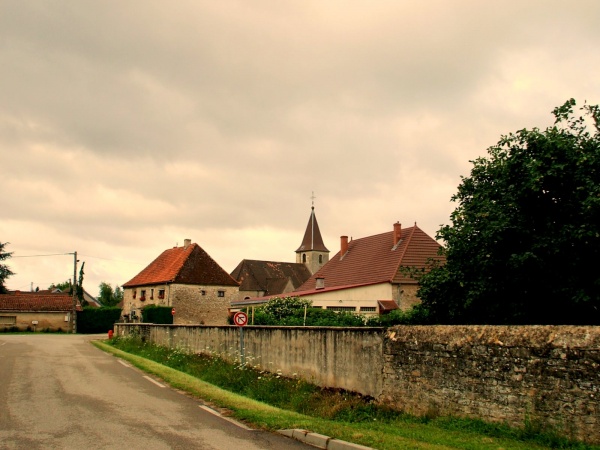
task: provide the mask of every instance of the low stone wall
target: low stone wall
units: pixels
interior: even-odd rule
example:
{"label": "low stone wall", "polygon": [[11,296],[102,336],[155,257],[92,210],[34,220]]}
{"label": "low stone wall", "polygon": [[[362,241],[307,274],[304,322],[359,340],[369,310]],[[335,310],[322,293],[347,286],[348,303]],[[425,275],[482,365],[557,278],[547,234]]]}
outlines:
{"label": "low stone wall", "polygon": [[[243,328],[244,350],[245,362],[259,368],[291,377],[299,377],[321,386],[336,387],[376,397],[382,392],[383,344],[384,329],[378,328],[298,327],[269,327],[253,326]],[[117,336],[140,334],[153,343],[196,353],[216,354],[232,362],[240,361],[240,328],[233,326],[214,327],[191,325],[171,325],[115,324],[115,332]]]}
{"label": "low stone wall", "polygon": [[527,421],[550,425],[561,434],[582,440],[600,443],[600,327],[550,326],[399,326],[387,329],[384,349],[385,359],[383,390],[380,400],[417,415],[434,414],[466,416],[521,426]]}
{"label": "low stone wall", "polygon": [[[245,358],[247,363],[288,376],[298,376],[322,386],[341,388],[372,396],[394,408],[418,415],[431,414],[463,416],[504,423],[521,427],[528,421],[548,425],[565,436],[600,444],[600,327],[548,326],[397,326],[386,330],[377,328],[266,327],[244,327]],[[194,352],[218,354],[231,361],[240,361],[240,329],[232,326],[219,327],[129,324],[115,324],[116,335],[143,334],[147,339],[158,344]]]}

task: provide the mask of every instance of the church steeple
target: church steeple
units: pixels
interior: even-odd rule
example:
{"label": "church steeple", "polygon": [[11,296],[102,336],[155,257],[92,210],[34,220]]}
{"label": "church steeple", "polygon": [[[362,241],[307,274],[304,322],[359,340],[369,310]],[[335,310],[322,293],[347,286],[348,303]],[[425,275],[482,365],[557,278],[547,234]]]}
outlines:
{"label": "church steeple", "polygon": [[313,203],[311,209],[311,213],[302,242],[300,246],[296,251],[296,262],[305,264],[313,274],[321,268],[325,263],[329,261],[329,251],[325,246],[320,231],[314,210],[314,194],[312,195]]}

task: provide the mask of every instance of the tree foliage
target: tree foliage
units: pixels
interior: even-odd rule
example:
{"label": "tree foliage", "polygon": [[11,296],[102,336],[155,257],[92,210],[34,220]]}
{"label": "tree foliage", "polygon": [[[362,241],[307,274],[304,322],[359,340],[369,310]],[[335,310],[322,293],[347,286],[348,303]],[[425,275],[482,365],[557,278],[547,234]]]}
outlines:
{"label": "tree foliage", "polygon": [[0,243],[0,294],[6,293],[7,291],[4,283],[7,278],[14,274],[7,265],[2,262],[11,258],[12,252],[6,252],[5,247],[9,243]]}
{"label": "tree foliage", "polygon": [[438,230],[437,238],[445,241],[446,264],[422,275],[419,295],[424,302],[418,307],[435,323],[544,324],[600,324],[600,274],[596,265],[600,255],[600,110],[597,105],[584,105],[581,117],[572,111],[576,101],[571,100],[553,111],[556,123],[546,129],[521,130],[502,137],[499,142],[488,150],[489,157],[475,159],[470,177],[463,177],[457,193],[451,199],[458,204],[450,218],[452,223]]}
{"label": "tree foliage", "polygon": [[99,295],[98,299],[101,304],[106,307],[110,307],[118,305],[123,299],[123,292],[121,288],[117,285],[114,289],[110,284],[105,282],[101,282],[99,286]]}

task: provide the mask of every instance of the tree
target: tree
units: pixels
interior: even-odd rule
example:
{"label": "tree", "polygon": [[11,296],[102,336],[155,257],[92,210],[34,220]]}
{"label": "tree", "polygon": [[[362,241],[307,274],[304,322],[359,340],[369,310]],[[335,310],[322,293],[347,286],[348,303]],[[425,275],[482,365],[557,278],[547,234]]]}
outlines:
{"label": "tree", "polygon": [[14,274],[7,265],[6,265],[1,262],[10,258],[13,252],[6,252],[5,248],[9,243],[0,243],[0,294],[3,294],[7,292],[7,290],[4,284],[7,278]]}
{"label": "tree", "polygon": [[572,110],[576,102],[572,99],[554,110],[555,124],[543,131],[524,129],[500,138],[499,143],[488,150],[489,157],[475,159],[470,177],[464,177],[452,199],[458,206],[451,215],[451,224],[438,230],[437,237],[445,241],[445,265],[433,268],[420,279],[419,297],[424,301],[418,308],[427,313],[429,322],[440,323],[538,324],[600,324],[600,273],[596,266],[600,256],[600,110],[598,105],[586,105],[581,108],[583,115],[577,117]]}
{"label": "tree", "polygon": [[115,306],[122,301],[123,297],[123,292],[118,285],[114,290],[110,284],[103,282],[101,282],[99,286],[99,295],[98,299],[103,306]]}
{"label": "tree", "polygon": [[73,289],[72,284],[70,280],[68,280],[57,284],[53,283],[47,288],[50,290],[58,289],[62,292],[68,292],[71,296],[73,292]]}
{"label": "tree", "polygon": [[88,302],[84,298],[83,291],[84,293],[83,288],[84,268],[85,262],[83,262],[80,269],[78,282],[76,288],[76,294],[82,306],[88,306]]}

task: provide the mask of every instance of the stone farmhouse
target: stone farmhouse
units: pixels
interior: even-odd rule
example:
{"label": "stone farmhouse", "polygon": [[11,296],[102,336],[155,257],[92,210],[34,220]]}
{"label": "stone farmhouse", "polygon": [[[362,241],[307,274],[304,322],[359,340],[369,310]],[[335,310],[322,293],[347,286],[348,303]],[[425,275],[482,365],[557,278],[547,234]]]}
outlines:
{"label": "stone farmhouse", "polygon": [[197,244],[185,238],[183,247],[176,247],[166,250],[136,276],[123,285],[123,312],[125,321],[139,321],[141,309],[150,304],[175,308],[174,324],[226,325],[231,301],[237,298],[240,285],[224,270]]}
{"label": "stone farmhouse", "polygon": [[317,221],[313,206],[301,245],[296,251],[296,263],[252,260],[243,259],[231,273],[232,277],[241,284],[238,300],[246,300],[250,298],[286,294],[298,289],[305,282],[329,260],[329,250],[325,247]]}
{"label": "stone farmhouse", "polygon": [[[30,330],[35,331],[68,331],[72,330],[73,297],[67,293],[46,291],[31,292],[10,291],[6,294],[0,295],[0,331],[15,329],[22,331]],[[81,310],[81,306],[77,303],[76,310]]]}
{"label": "stone farmhouse", "polygon": [[[311,300],[314,307],[332,310],[370,315],[384,314],[394,309],[407,310],[420,301],[417,296],[418,282],[401,268],[425,269],[430,259],[442,260],[438,253],[441,246],[416,225],[403,229],[397,221],[391,231],[350,241],[347,236],[340,236],[340,251],[304,283],[287,295]],[[232,307],[236,309],[264,304],[273,296],[253,298],[233,302]]]}

